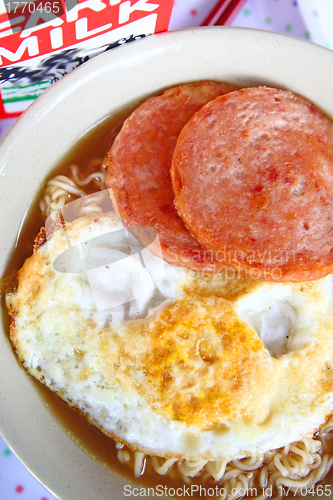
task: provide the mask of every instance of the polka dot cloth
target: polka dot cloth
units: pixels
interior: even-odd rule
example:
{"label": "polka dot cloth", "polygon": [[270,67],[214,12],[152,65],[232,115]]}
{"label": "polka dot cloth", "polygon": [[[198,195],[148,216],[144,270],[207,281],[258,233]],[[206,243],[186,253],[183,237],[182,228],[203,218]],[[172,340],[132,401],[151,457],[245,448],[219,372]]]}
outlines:
{"label": "polka dot cloth", "polygon": [[[8,118],[10,119],[6,119],[0,120],[0,141],[1,139],[13,124],[14,123],[16,119],[14,118]],[[1,500],[1,496],[0,498]]]}
{"label": "polka dot cloth", "polygon": [[[233,20],[231,25],[264,29],[289,34],[316,42],[328,47],[333,46],[333,42],[329,39],[333,32],[331,28],[333,19],[333,0],[322,0],[318,3],[313,0],[247,0]],[[57,500],[54,496],[45,489],[23,466],[0,437],[0,500]],[[217,0],[176,0],[170,24],[170,29],[176,29],[199,26],[208,14]],[[14,120],[3,120],[0,124],[0,140],[12,124]],[[329,16],[325,10],[324,7],[330,10]]]}
{"label": "polka dot cloth", "polygon": [[[333,16],[333,0],[327,0],[285,0],[247,0],[230,24],[234,26],[257,28],[288,34],[315,42],[328,47],[333,48],[333,32],[332,28]],[[216,0],[176,0],[170,23],[169,29],[179,29],[185,27],[200,26],[216,2]]]}
{"label": "polka dot cloth", "polygon": [[[259,28],[292,35],[302,38],[311,39],[311,34],[304,21],[297,0],[252,0],[252,11],[250,15],[256,16],[256,21]],[[241,17],[242,13],[235,21],[236,23]],[[243,14],[248,9],[243,9]]]}

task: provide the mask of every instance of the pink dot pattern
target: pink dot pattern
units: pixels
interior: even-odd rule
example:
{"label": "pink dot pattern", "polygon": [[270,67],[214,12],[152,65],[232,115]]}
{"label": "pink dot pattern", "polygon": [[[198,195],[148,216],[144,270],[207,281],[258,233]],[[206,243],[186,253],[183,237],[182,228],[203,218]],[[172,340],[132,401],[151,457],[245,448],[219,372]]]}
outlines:
{"label": "pink dot pattern", "polygon": [[30,474],[17,458],[0,436],[0,500],[56,500],[56,498]]}

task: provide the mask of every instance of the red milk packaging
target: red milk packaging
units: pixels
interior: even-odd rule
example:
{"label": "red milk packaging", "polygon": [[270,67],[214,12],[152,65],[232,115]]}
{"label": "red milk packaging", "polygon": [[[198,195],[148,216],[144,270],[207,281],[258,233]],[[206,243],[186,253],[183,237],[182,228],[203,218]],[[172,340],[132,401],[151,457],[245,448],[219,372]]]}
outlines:
{"label": "red milk packaging", "polygon": [[67,73],[96,55],[119,45],[150,34],[168,30],[173,4],[172,0],[18,0],[0,0],[0,118],[17,117],[48,87]]}

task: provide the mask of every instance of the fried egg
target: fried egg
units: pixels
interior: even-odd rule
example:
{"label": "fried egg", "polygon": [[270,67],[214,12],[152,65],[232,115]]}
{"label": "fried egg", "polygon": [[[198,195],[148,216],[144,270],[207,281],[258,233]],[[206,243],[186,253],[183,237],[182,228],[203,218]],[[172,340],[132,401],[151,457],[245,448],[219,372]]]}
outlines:
{"label": "fried egg", "polygon": [[145,249],[126,231],[115,213],[87,215],[55,229],[48,240],[38,247],[19,272],[17,289],[7,296],[7,305],[12,318],[10,337],[17,354],[27,371],[80,411],[106,434],[137,451],[165,457],[212,460],[237,458],[256,455],[313,434],[327,419],[333,408],[333,336],[332,277],[305,283],[273,283],[220,274],[208,276],[168,264]]}

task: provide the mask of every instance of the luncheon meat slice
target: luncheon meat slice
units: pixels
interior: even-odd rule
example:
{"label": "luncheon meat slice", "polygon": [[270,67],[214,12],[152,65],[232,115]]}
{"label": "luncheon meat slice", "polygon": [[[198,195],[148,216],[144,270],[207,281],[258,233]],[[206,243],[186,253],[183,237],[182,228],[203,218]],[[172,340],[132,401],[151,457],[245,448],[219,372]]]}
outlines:
{"label": "luncheon meat slice", "polygon": [[164,258],[167,262],[210,273],[218,271],[226,267],[224,262],[216,262],[212,251],[205,251],[196,240],[192,238],[175,209],[173,200],[174,196],[169,172],[173,153],[179,133],[188,120],[205,104],[220,95],[235,90],[234,85],[212,82],[198,82],[170,88],[160,95],[150,98],[135,110],[125,122],[110,151],[107,169],[106,188],[112,188],[120,215],[125,224],[129,226],[148,226],[157,230]]}
{"label": "luncheon meat slice", "polygon": [[298,281],[318,279],[333,272],[333,122],[314,105],[293,93],[271,88],[260,87],[240,90],[218,98],[201,109],[182,130],[175,149],[171,171],[176,208],[192,235],[204,246],[212,248],[227,260],[234,268],[246,271],[248,276],[276,281]]}

